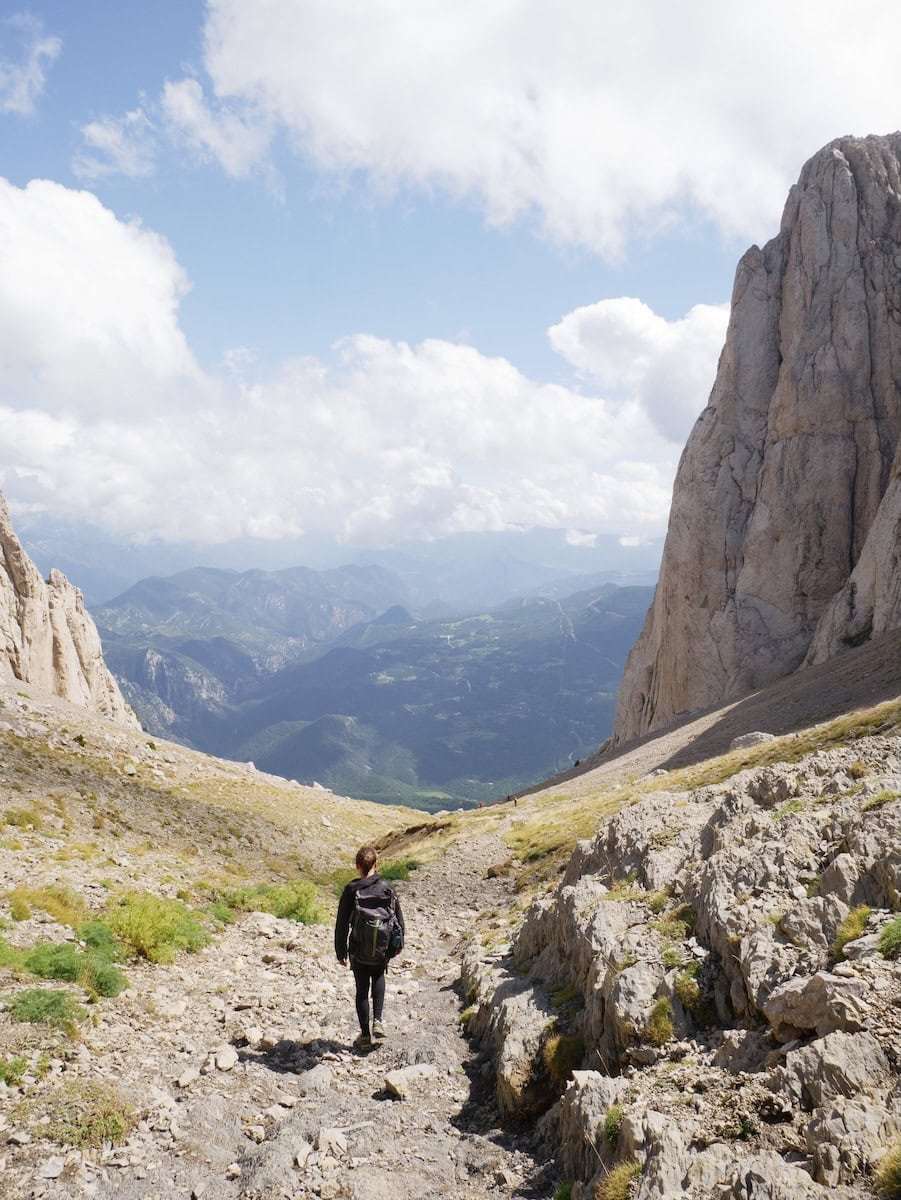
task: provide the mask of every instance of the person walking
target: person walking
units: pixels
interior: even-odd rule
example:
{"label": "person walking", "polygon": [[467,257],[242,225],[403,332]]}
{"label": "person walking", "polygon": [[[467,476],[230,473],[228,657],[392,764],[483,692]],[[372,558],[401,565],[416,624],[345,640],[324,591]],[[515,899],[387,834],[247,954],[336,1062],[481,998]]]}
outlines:
{"label": "person walking", "polygon": [[[335,954],[342,967],[349,961],[355,979],[355,1005],[361,1033],[354,1041],[354,1048],[368,1050],[387,1035],[382,1022],[385,993],[385,974],[388,962],[403,944],[405,926],[400,904],[394,889],[379,877],[377,853],[372,846],[363,846],[357,852],[355,862],[359,877],[346,885],[339,901],[335,927]],[[370,992],[372,1000],[372,1022],[370,1027]]]}

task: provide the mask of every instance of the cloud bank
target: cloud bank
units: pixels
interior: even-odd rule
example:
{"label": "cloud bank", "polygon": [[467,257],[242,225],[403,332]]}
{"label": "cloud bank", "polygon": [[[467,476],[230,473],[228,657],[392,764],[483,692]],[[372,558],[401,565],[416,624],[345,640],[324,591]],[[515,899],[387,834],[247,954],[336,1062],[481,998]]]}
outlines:
{"label": "cloud bank", "polygon": [[[635,300],[613,300],[568,314],[549,332],[555,347],[585,378],[586,390],[531,380],[505,359],[488,357],[472,347],[436,339],[411,346],[362,333],[339,342],[329,357],[292,359],[263,377],[249,348],[234,348],[218,376],[199,369],[178,323],[178,305],[189,284],[167,241],[139,224],[120,221],[91,194],[39,180],[22,189],[0,180],[0,411],[5,434],[0,451],[0,484],[13,505],[90,520],[120,535],[215,542],[245,535],[274,538],[309,533],[372,545],[463,531],[542,526],[639,538],[663,532],[680,441],[707,398],[718,348],[709,332],[720,318],[718,310],[694,309],[682,322],[668,323]],[[654,375],[708,376],[693,399],[684,388],[670,408],[654,399]]]}
{"label": "cloud bank", "polygon": [[646,236],[690,214],[711,220],[726,234],[756,240],[769,235],[800,163],[833,136],[892,130],[898,121],[897,46],[901,37],[901,8],[875,0],[858,0],[852,17],[841,0],[759,0],[752,8],[705,0],[689,5],[663,5],[654,0],[614,6],[590,0],[524,0],[514,5],[504,0],[371,0],[363,6],[348,0],[208,1],[204,56],[211,98],[196,79],[167,85],[163,102],[181,137],[203,155],[216,157],[230,174],[247,174],[253,161],[268,154],[274,129],[285,130],[295,149],[322,171],[365,173],[375,188],[435,190],[480,205],[489,221],[500,224],[526,217],[557,241],[616,257],[632,235]]}

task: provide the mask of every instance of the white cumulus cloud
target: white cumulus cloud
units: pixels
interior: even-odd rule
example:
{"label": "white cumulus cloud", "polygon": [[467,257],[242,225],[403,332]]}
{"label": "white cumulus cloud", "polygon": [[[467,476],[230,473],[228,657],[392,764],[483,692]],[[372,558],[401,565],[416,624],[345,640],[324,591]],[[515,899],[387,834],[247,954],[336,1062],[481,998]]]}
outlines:
{"label": "white cumulus cloud", "polygon": [[729,306],[696,305],[680,320],[667,322],[638,298],[615,298],[575,309],[549,330],[551,345],[584,375],[611,394],[631,396],[639,402],[651,422],[663,436],[681,444],[709,396],[728,323]]}
{"label": "white cumulus cloud", "polygon": [[232,173],[246,173],[250,156],[265,154],[271,122],[281,125],[320,170],[365,171],[377,186],[435,189],[479,203],[494,223],[532,216],[554,238],[616,256],[631,235],[652,232],[690,211],[699,212],[730,234],[753,239],[769,233],[802,161],[828,140],[843,133],[886,132],[898,123],[897,45],[901,39],[901,8],[876,0],[859,0],[852,13],[841,0],[759,0],[753,7],[702,0],[686,6],[646,0],[616,5],[589,0],[519,0],[367,0],[266,0],[208,0],[204,61],[219,106],[231,104],[232,136],[224,137],[194,83],[175,85],[183,127]]}
{"label": "white cumulus cloud", "polygon": [[45,34],[42,23],[28,13],[19,13],[0,22],[0,37],[7,31],[16,42],[18,54],[14,57],[0,57],[0,112],[29,116],[35,112],[37,102],[45,87],[47,71],[59,56],[63,45],[59,37]]}
{"label": "white cumulus cloud", "polygon": [[175,402],[176,384],[199,380],[199,372],[178,323],[177,308],[188,282],[167,241],[135,222],[121,222],[90,193],[69,189],[52,181],[36,180],[21,189],[0,178],[0,369],[4,391],[21,405],[90,416]]}
{"label": "white cumulus cloud", "polygon": [[[179,326],[178,307],[188,282],[167,241],[137,223],[121,221],[89,193],[38,180],[21,189],[0,180],[0,484],[13,504],[94,522],[120,535],[214,542],[246,535],[273,538],[312,534],[374,545],[459,532],[537,526],[560,528],[578,545],[601,533],[639,539],[662,533],[678,451],[662,409],[649,424],[653,373],[691,378],[706,337],[704,311],[694,310],[681,322],[668,323],[634,300],[608,301],[568,315],[551,332],[555,344],[587,378],[583,389],[535,381],[504,358],[487,356],[471,346],[431,338],[415,345],[362,333],[342,339],[327,356],[291,359],[266,374],[246,346],[227,351],[219,375],[200,370]],[[681,421],[702,408],[710,382],[705,378],[692,403],[680,392]]]}

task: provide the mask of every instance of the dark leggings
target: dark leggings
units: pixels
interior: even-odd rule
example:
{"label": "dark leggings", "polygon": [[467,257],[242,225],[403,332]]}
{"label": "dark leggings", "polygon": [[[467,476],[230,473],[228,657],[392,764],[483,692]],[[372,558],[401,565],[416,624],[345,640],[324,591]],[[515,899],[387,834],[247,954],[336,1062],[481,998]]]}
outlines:
{"label": "dark leggings", "polygon": [[373,1016],[375,1020],[381,1020],[385,993],[385,967],[369,965],[350,960],[356,986],[355,1004],[361,1031],[364,1037],[370,1035],[370,1020],[369,993],[371,985]]}

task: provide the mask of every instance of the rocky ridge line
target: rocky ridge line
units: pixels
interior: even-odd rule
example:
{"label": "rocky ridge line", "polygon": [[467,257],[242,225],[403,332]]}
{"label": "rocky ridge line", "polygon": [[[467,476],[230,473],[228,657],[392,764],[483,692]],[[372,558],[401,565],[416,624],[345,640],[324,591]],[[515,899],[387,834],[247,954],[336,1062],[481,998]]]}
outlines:
{"label": "rocky ridge line", "polygon": [[83,594],[54,568],[45,582],[15,535],[5,500],[0,495],[0,680],[18,680],[123,724],[138,727],[138,720],[124,699],[115,680],[106,667],[96,626],[84,606]]}
{"label": "rocky ridge line", "polygon": [[807,662],[820,662],[881,632],[901,627],[901,486],[901,133],[884,137],[838,138],[808,161],[787,200],[780,233],[762,248],[751,247],[737,267],[728,332],[710,400],[691,433],[678,469],[659,583],[645,627],[628,660],[619,696],[613,738],[620,744],[666,725],[681,714],[723,703],[774,681]]}

